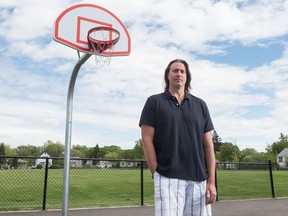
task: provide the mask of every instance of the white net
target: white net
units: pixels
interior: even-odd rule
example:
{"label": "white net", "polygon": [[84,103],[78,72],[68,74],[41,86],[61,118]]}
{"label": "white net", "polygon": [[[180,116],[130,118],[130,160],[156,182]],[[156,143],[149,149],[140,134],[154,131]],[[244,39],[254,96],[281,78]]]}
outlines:
{"label": "white net", "polygon": [[87,37],[90,51],[95,55],[95,63],[101,66],[109,66],[111,62],[111,58],[115,44],[117,43],[120,37],[120,35],[118,31],[112,28],[108,27],[95,27],[97,28],[90,29],[90,30]]}

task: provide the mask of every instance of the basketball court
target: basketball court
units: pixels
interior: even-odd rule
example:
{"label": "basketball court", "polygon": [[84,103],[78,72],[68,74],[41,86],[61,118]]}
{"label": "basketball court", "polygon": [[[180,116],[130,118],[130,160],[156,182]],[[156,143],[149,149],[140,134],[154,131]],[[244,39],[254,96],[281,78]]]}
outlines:
{"label": "basketball court", "polygon": [[[288,209],[288,198],[284,198],[282,199],[272,199],[241,201],[234,201],[220,202],[213,204],[212,211],[214,216],[266,216],[283,215],[287,215]],[[134,207],[110,208],[86,209],[69,210],[69,216],[92,216],[90,215],[104,216],[154,216],[154,207],[152,206]],[[0,213],[0,216],[51,216],[60,216],[62,211],[58,210],[50,211],[16,212],[6,212]]]}
{"label": "basketball court", "polygon": [[[68,90],[67,100],[66,115],[65,148],[63,186],[62,210],[25,212],[8,212],[0,213],[0,216],[4,215],[9,216],[67,216],[88,216],[92,215],[103,216],[145,216],[154,215],[154,206],[134,207],[110,208],[86,209],[68,210],[69,184],[70,154],[72,131],[72,121],[73,93],[77,75],[81,67],[91,56],[95,56],[95,67],[109,66],[111,62],[111,58],[118,56],[129,56],[131,51],[131,39],[128,30],[122,21],[113,13],[107,9],[97,5],[89,4],[79,4],[68,8],[61,13],[55,21],[54,32],[54,40],[77,51],[78,59],[72,72]],[[212,210],[214,216],[256,216],[287,215],[288,211],[288,199],[267,199],[265,200],[258,200],[226,202],[219,202],[214,204]]]}

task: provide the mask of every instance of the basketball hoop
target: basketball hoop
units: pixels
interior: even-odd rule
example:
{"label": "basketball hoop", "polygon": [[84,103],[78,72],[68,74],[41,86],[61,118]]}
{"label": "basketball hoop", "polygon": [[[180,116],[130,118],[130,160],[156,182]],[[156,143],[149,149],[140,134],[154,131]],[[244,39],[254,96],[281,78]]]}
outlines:
{"label": "basketball hoop", "polygon": [[102,26],[100,27],[96,27],[89,30],[88,33],[87,37],[89,50],[91,52],[95,55],[95,58],[96,64],[100,64],[102,66],[106,65],[109,66],[111,61],[111,57],[114,47],[114,46],[118,41],[120,37],[120,32],[115,29],[110,27]]}

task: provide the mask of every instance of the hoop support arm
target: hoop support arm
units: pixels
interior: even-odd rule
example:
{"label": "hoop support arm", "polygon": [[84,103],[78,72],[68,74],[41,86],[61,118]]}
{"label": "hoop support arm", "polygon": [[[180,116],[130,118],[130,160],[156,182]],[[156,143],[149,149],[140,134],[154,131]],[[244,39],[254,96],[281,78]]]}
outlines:
{"label": "hoop support arm", "polygon": [[73,71],[71,75],[70,81],[68,89],[67,101],[66,110],[66,118],[65,139],[65,144],[64,163],[64,167],[63,184],[62,205],[62,216],[68,216],[68,204],[69,188],[69,184],[70,162],[70,157],[71,143],[72,121],[73,101],[74,87],[79,70],[84,63],[90,58],[91,54],[87,53],[85,53],[78,61],[74,67]]}

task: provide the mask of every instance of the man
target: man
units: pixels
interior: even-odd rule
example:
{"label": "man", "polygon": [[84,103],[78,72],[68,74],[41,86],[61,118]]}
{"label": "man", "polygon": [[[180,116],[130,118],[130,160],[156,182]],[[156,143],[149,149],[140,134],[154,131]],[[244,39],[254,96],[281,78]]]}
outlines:
{"label": "man", "polygon": [[189,67],[186,61],[179,59],[175,59],[169,63],[165,71],[164,78],[166,86],[164,92],[149,97],[146,102],[141,115],[139,124],[141,128],[142,140],[142,146],[147,163],[154,179],[155,207],[155,216],[211,216],[211,203],[215,202],[216,198],[215,177],[215,158],[212,137],[213,124],[207,107],[204,101],[194,96],[189,93],[191,78]]}

